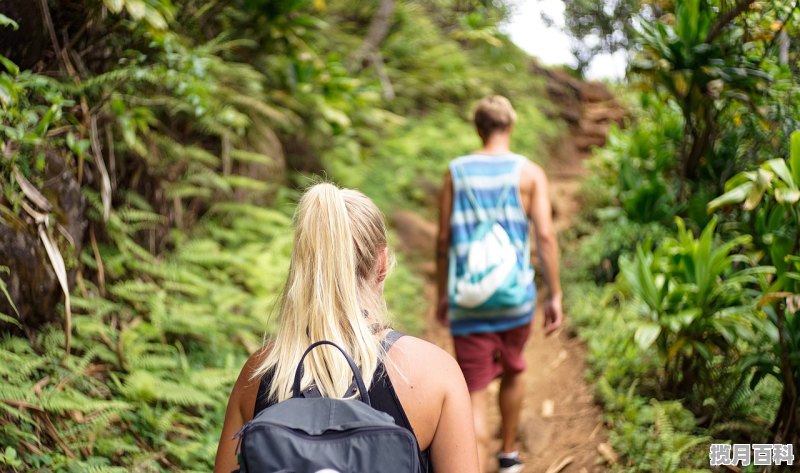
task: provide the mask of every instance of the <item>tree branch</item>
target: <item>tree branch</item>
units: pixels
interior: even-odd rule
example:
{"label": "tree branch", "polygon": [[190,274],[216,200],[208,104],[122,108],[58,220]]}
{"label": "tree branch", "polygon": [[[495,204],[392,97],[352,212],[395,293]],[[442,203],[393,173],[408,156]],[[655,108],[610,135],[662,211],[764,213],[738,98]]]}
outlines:
{"label": "tree branch", "polygon": [[745,12],[753,1],[751,0],[738,0],[738,1],[733,8],[722,15],[714,24],[708,34],[705,41],[707,43],[712,43],[719,35],[726,26],[741,14]]}
{"label": "tree branch", "polygon": [[792,18],[795,11],[800,5],[800,1],[795,1],[792,8],[781,22],[779,30],[775,32],[775,34],[770,41],[769,45],[765,47],[764,52],[759,62],[759,68],[768,55],[769,51],[773,48],[777,40],[782,33],[785,33],[785,29],[786,25]]}
{"label": "tree branch", "polygon": [[58,60],[61,53],[61,48],[57,38],[55,30],[47,1],[48,0],[40,0],[41,13],[45,24],[47,28],[57,62],[61,68],[63,64]]}
{"label": "tree branch", "polygon": [[363,43],[349,59],[350,69],[356,70],[360,68],[364,59],[370,58],[374,52],[378,50],[381,43],[388,33],[391,15],[394,9],[394,0],[382,0],[377,11],[373,17]]}
{"label": "tree branch", "polygon": [[383,97],[387,100],[391,100],[395,98],[395,93],[391,82],[385,69],[382,56],[378,49],[371,54],[371,61],[378,75],[383,91]]}

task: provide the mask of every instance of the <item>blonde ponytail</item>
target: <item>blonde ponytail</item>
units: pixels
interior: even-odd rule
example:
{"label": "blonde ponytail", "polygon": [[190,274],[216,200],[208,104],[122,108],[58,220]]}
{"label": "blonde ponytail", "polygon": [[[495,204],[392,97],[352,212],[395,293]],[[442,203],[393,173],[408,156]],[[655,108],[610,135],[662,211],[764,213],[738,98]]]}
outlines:
{"label": "blonde ponytail", "polygon": [[[368,387],[376,368],[380,347],[379,340],[373,332],[373,327],[383,327],[385,319],[385,308],[380,289],[383,277],[380,263],[387,244],[385,226],[382,215],[372,201],[358,191],[341,189],[331,184],[321,183],[310,187],[301,198],[295,214],[295,236],[289,272],[280,304],[277,332],[270,351],[262,364],[255,370],[254,379],[274,368],[269,398],[279,401],[289,398],[296,366],[305,349],[314,341],[329,340],[343,347],[356,362]],[[302,389],[315,384],[324,397],[339,397],[344,395],[352,380],[352,374],[344,358],[332,347],[318,347],[305,359]]]}

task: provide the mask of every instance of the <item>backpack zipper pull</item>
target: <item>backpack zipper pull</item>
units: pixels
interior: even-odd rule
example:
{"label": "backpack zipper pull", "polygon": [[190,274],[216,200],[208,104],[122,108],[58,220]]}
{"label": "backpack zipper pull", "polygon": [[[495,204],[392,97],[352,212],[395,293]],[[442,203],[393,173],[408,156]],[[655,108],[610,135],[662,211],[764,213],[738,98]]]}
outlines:
{"label": "backpack zipper pull", "polygon": [[249,426],[250,422],[246,422],[231,438],[233,440],[238,438],[241,440],[240,438],[243,434],[246,428]]}
{"label": "backpack zipper pull", "polygon": [[235,453],[238,461],[243,436],[246,430],[251,424],[251,422],[247,422],[232,436],[232,440],[237,439],[237,444],[235,449]]}

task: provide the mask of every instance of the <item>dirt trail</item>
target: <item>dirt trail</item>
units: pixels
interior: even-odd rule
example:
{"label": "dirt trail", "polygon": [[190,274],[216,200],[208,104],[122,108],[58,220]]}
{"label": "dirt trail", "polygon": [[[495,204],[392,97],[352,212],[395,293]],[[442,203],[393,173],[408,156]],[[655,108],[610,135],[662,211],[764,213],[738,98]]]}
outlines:
{"label": "dirt trail", "polygon": [[[598,459],[598,445],[606,441],[607,435],[602,423],[602,412],[594,403],[591,389],[584,380],[585,364],[585,348],[582,342],[573,336],[566,328],[549,337],[544,336],[542,328],[542,315],[538,310],[534,320],[534,329],[525,351],[528,368],[526,375],[526,394],[523,405],[521,427],[521,454],[526,464],[525,473],[590,473],[606,471]],[[579,206],[577,194],[583,169],[580,162],[582,154],[572,149],[572,143],[566,140],[547,168],[550,181],[550,191],[554,207],[556,229],[560,231],[568,227]],[[447,329],[435,322],[433,310],[429,310],[424,338],[453,353],[452,340]],[[489,411],[490,431],[499,431],[500,419],[498,406],[493,401]],[[430,308],[435,307],[435,286],[432,281],[426,288]],[[489,387],[491,399],[496,402],[499,381],[494,381]],[[500,446],[499,438],[494,438],[488,452],[493,456]],[[561,469],[555,469],[564,462],[569,462]],[[489,465],[497,465],[493,459]]]}

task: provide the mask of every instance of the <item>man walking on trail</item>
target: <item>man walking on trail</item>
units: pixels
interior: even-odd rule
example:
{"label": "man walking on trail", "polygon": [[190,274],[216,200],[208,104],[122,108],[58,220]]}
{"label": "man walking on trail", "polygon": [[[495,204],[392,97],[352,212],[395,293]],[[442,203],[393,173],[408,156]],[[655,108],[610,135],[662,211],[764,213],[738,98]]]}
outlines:
{"label": "man walking on trail", "polygon": [[457,360],[463,372],[470,392],[481,461],[485,462],[489,434],[486,423],[488,396],[486,387],[494,379],[500,377],[499,403],[502,420],[502,445],[498,457],[501,473],[515,473],[523,470],[517,449],[517,433],[524,388],[522,373],[525,369],[523,347],[529,335],[536,302],[536,291],[530,259],[530,239],[529,226],[532,221],[540,259],[543,264],[549,293],[543,309],[545,334],[550,334],[560,326],[563,318],[558,260],[558,248],[552,221],[547,179],[542,169],[524,157],[510,151],[510,138],[517,115],[507,98],[492,95],[480,101],[474,113],[474,122],[484,146],[480,150],[452,161],[446,174],[441,197],[437,255],[438,321],[449,326],[453,336]]}

